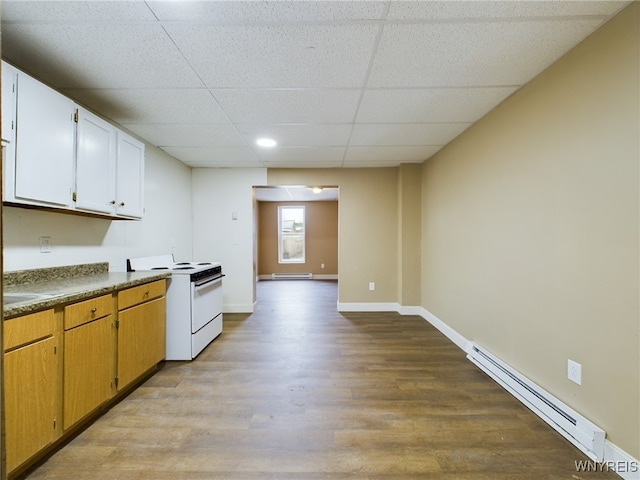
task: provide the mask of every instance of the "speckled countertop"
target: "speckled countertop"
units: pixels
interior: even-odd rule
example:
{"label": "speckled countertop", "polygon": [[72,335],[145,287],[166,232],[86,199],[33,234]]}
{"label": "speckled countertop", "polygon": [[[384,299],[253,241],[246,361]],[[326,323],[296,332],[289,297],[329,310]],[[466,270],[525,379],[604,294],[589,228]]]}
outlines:
{"label": "speckled countertop", "polygon": [[9,272],[5,272],[3,276],[5,294],[31,294],[46,295],[46,298],[41,298],[18,303],[3,305],[4,318],[8,318],[26,314],[63,304],[79,301],[99,295],[169,277],[169,272],[109,272],[107,263],[96,263],[61,267],[57,267]]}

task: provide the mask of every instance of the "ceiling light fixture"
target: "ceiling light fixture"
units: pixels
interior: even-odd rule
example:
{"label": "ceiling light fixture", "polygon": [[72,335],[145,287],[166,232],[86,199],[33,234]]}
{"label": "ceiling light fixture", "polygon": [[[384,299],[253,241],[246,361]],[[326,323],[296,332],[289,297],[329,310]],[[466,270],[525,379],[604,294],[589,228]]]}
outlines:
{"label": "ceiling light fixture", "polygon": [[277,142],[274,140],[270,138],[262,137],[264,138],[259,138],[256,140],[256,144],[262,147],[270,148],[276,146]]}
{"label": "ceiling light fixture", "polygon": [[312,190],[313,193],[318,194],[322,192],[323,190],[323,188],[321,187],[313,187]]}

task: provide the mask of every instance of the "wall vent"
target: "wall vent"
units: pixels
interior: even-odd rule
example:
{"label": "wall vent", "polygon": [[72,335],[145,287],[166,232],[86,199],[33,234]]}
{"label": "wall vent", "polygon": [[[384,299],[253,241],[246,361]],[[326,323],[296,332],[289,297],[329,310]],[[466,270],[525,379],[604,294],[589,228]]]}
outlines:
{"label": "wall vent", "polygon": [[467,358],[523,403],[590,458],[595,461],[601,462],[604,456],[605,432],[546,391],[476,344],[471,343],[469,349]]}
{"label": "wall vent", "polygon": [[271,275],[271,279],[273,280],[288,279],[312,279],[313,277],[312,273],[272,273]]}

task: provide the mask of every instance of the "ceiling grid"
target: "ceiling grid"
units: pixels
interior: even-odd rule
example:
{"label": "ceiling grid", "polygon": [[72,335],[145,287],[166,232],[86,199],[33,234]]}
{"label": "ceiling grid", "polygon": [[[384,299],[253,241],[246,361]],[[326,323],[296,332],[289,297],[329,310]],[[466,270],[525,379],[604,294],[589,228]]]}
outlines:
{"label": "ceiling grid", "polygon": [[[330,1],[198,1],[2,0],[2,50],[3,58],[192,167],[344,168],[355,167],[392,167],[404,163],[423,162],[589,35],[629,3],[625,1]],[[262,150],[254,142],[265,135],[278,141],[278,146]]]}

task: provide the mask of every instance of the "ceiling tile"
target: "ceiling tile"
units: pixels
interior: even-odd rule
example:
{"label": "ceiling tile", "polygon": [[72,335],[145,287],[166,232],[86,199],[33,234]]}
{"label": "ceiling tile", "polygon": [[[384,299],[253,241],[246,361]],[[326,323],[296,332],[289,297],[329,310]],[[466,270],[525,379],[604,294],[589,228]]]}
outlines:
{"label": "ceiling tile", "polygon": [[[478,86],[491,85],[522,85],[565,53],[583,38],[595,30],[602,20],[581,19],[572,21],[492,22],[470,23],[447,23],[388,25],[384,27],[368,84],[369,87]],[[535,43],[536,49],[530,48]]]}
{"label": "ceiling tile", "polygon": [[272,162],[284,162],[298,166],[303,166],[311,162],[319,163],[332,162],[342,162],[344,155],[345,147],[277,147],[270,149],[265,149],[257,150],[257,154],[265,163]]}
{"label": "ceiling tile", "polygon": [[561,16],[602,15],[612,15],[629,3],[622,1],[597,1],[593,0],[581,1],[572,0],[568,1],[548,1],[532,0],[506,1],[502,0],[494,1],[459,1],[391,1],[386,20],[400,19],[405,20],[441,20],[445,19],[494,18],[550,17]]}
{"label": "ceiling tile", "polygon": [[247,144],[236,128],[231,124],[159,124],[123,124],[123,126],[139,136],[148,140],[153,144],[162,148],[169,147],[184,147],[191,146],[195,147],[212,146],[246,146]]}
{"label": "ceiling tile", "polygon": [[354,124],[349,146],[367,146],[380,145],[384,146],[403,145],[409,146],[432,145],[444,145],[464,131],[472,123],[422,123],[418,124]]}
{"label": "ceiling tile", "polygon": [[165,147],[161,149],[189,165],[194,166],[197,164],[201,166],[205,164],[216,164],[216,166],[232,166],[236,167],[257,166],[264,166],[254,151],[247,147]]}
{"label": "ceiling tile", "polygon": [[202,123],[230,123],[229,119],[208,90],[202,89],[116,89],[82,90],[71,89],[64,91],[71,97],[119,123]]}
{"label": "ceiling tile", "polygon": [[87,1],[74,0],[70,1],[24,1],[2,0],[2,23],[27,22],[31,23],[46,22],[50,23],[59,22],[76,22],[129,21],[158,21],[145,2],[123,1],[101,1],[97,0]]}
{"label": "ceiling tile", "polygon": [[444,88],[422,89],[373,89],[365,91],[357,116],[357,123],[429,123],[457,122],[466,123],[474,122],[516,90],[516,87],[485,87],[481,88]]}
{"label": "ceiling tile", "polygon": [[374,147],[349,147],[346,153],[344,166],[347,167],[357,164],[371,163],[376,164],[384,163],[387,165],[398,165],[401,163],[417,163],[422,162],[431,156],[441,148],[440,146],[376,146]]}
{"label": "ceiling tile", "polygon": [[380,19],[384,11],[384,2],[375,1],[371,2],[359,1],[355,2],[335,1],[234,1],[189,1],[182,0],[178,1],[151,1],[147,2],[159,20],[182,21],[239,22],[320,22],[342,20]]}
{"label": "ceiling tile", "polygon": [[165,27],[177,46],[207,86],[218,88],[319,87],[359,87],[363,85],[373,50],[378,27],[374,25],[295,25],[273,26],[219,26],[170,24]]}
{"label": "ceiling tile", "polygon": [[335,123],[351,123],[354,118],[360,94],[360,90],[348,89],[318,90],[314,89],[282,89],[260,90],[228,89],[216,89],[212,91],[217,101],[234,123]]}
{"label": "ceiling tile", "polygon": [[201,82],[160,25],[134,24],[122,24],[116,22],[105,24],[77,24],[67,25],[63,28],[56,24],[38,24],[34,25],[14,24],[2,25],[2,45],[3,57],[11,63],[30,65],[30,73],[38,78],[44,78],[48,84],[56,88],[81,88],[89,86],[93,88],[168,88],[181,87],[185,88],[202,87]]}
{"label": "ceiling tile", "polygon": [[257,124],[239,124],[238,128],[246,140],[248,144],[252,145],[258,137],[267,137],[272,138],[277,141],[278,145],[282,147],[295,146],[346,146],[348,142],[352,127],[352,124],[341,124],[329,125],[325,124],[303,125],[279,125]]}

